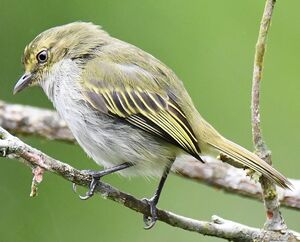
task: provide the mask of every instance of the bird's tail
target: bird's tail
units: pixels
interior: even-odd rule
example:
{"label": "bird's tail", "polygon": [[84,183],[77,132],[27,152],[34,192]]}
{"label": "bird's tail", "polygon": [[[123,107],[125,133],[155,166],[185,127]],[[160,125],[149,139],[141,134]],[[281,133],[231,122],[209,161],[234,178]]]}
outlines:
{"label": "bird's tail", "polygon": [[242,147],[222,137],[216,144],[209,144],[212,146],[226,156],[227,156],[237,162],[244,167],[247,167],[261,174],[271,181],[284,188],[292,189],[294,187],[289,180],[283,175],[263,160],[253,153]]}

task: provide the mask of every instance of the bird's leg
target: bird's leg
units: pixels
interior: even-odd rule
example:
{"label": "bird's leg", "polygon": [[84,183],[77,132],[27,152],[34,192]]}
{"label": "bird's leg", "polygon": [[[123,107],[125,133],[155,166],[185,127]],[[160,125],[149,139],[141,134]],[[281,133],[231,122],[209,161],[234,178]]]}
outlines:
{"label": "bird's leg", "polygon": [[155,224],[157,220],[157,210],[156,206],[160,197],[161,193],[162,190],[173,163],[173,161],[168,165],[166,166],[163,174],[160,181],[156,191],[154,195],[150,199],[144,198],[143,197],[143,201],[147,202],[150,208],[150,212],[151,216],[147,217],[145,214],[143,218],[145,225],[144,229],[151,229]]}
{"label": "bird's leg", "polygon": [[80,199],[85,200],[86,200],[93,196],[97,185],[100,179],[104,176],[130,167],[134,164],[127,162],[121,164],[101,171],[84,171],[86,172],[90,175],[92,176],[92,180],[89,186],[89,190],[86,194],[85,196],[80,196]]}

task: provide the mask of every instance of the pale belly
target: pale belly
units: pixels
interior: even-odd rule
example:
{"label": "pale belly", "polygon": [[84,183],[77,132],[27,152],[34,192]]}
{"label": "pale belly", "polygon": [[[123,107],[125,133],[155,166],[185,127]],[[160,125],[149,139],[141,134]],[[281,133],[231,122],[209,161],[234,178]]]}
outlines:
{"label": "pale belly", "polygon": [[120,174],[134,176],[134,175],[149,176],[161,176],[164,169],[171,162],[175,160],[177,154],[183,152],[180,148],[166,142],[165,141],[135,127],[125,121],[101,113],[83,104],[85,102],[75,102],[64,96],[63,100],[59,100],[63,105],[56,105],[58,112],[67,123],[78,143],[84,150],[96,163],[105,167],[110,167],[127,162],[134,164],[134,166],[119,172]]}

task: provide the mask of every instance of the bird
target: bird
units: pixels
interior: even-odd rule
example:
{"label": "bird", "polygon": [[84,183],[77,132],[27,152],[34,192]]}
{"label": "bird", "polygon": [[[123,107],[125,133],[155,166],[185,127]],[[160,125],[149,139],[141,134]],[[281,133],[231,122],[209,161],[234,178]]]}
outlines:
{"label": "bird", "polygon": [[85,200],[93,196],[96,187],[102,177],[115,172],[125,176],[160,177],[160,182],[153,196],[149,199],[143,199],[149,206],[150,216],[144,216],[145,229],[152,228],[157,220],[157,205],[164,185],[173,163],[183,157],[192,157],[200,162],[205,162],[205,157],[228,157],[224,160],[230,160],[230,164],[240,168],[247,168],[265,177],[272,182],[284,188],[291,188],[292,185],[287,178],[255,154],[239,145],[225,138],[211,125],[203,118],[197,110],[181,79],[166,65],[152,55],[137,47],[111,36],[99,26],[89,22],[75,22],[51,28],[37,35],[25,48],[22,60],[25,72],[16,84],[13,91],[15,94],[30,86],[40,86],[59,114],[64,119],[78,143],[91,159],[105,168],[99,171],[88,171],[92,178],[88,191],[85,196],[80,197]]}

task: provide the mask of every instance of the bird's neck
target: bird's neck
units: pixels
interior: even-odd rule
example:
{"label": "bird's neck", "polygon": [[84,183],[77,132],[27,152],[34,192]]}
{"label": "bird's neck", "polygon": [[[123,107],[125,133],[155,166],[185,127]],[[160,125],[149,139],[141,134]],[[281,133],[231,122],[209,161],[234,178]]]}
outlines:
{"label": "bird's neck", "polygon": [[60,61],[53,65],[45,79],[41,82],[41,86],[47,96],[52,103],[56,106],[57,98],[58,95],[60,95],[61,89],[69,88],[73,88],[73,87],[80,76],[81,70],[75,62],[70,59],[64,59]]}

